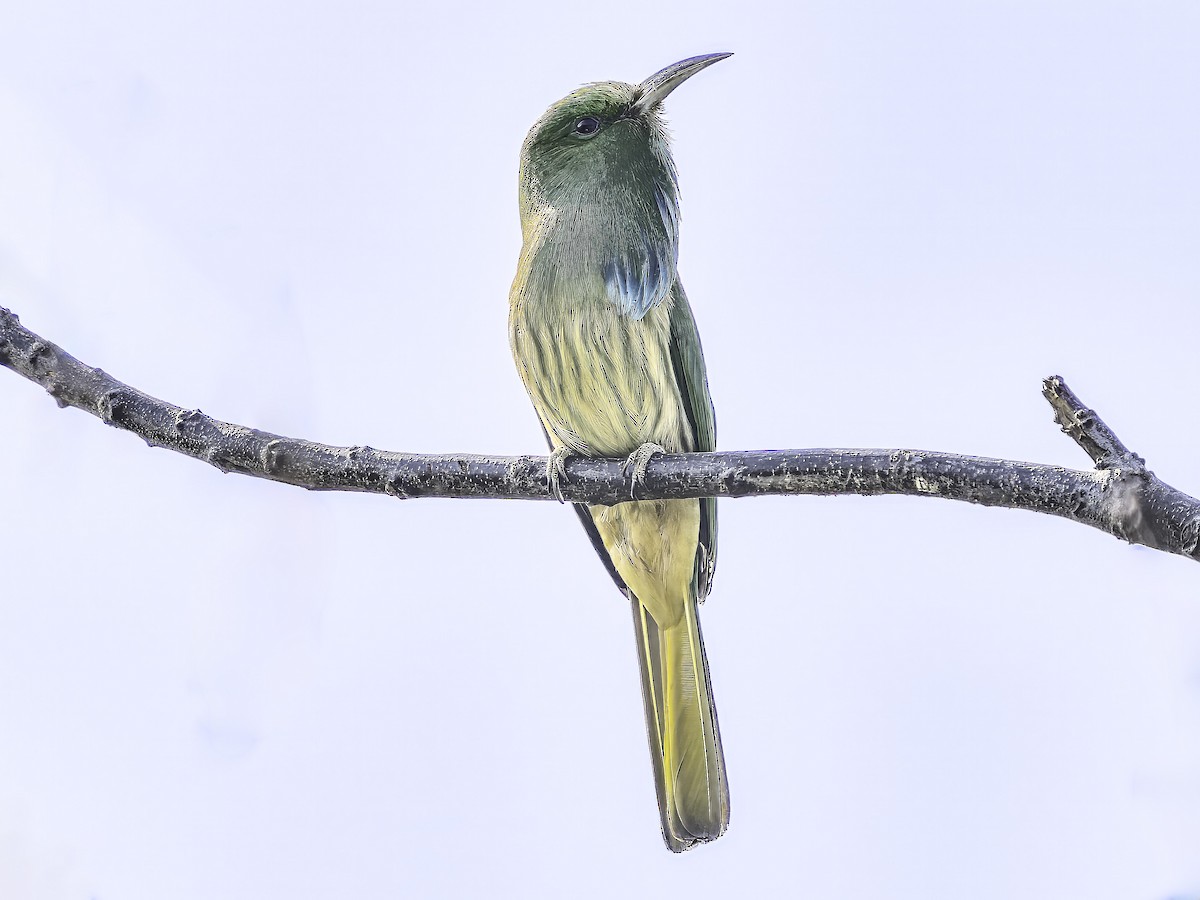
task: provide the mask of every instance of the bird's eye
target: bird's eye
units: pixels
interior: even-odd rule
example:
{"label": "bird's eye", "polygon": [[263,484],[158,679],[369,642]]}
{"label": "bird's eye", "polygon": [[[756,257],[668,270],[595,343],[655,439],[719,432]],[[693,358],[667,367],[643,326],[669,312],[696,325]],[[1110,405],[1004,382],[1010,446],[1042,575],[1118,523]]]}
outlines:
{"label": "bird's eye", "polygon": [[590,137],[599,131],[600,127],[600,123],[597,118],[590,116],[586,116],[578,119],[575,124],[574,133],[579,136]]}

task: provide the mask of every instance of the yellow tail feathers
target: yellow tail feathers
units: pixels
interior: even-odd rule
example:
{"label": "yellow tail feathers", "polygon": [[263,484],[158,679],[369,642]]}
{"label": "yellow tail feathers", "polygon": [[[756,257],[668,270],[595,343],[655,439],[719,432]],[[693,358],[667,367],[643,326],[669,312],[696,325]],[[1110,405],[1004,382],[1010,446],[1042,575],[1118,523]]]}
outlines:
{"label": "yellow tail feathers", "polygon": [[664,838],[671,851],[680,852],[700,843],[718,838],[729,824],[729,801],[723,756],[694,599],[686,602],[684,615],[671,627],[660,628],[638,600],[632,601],[648,733]]}

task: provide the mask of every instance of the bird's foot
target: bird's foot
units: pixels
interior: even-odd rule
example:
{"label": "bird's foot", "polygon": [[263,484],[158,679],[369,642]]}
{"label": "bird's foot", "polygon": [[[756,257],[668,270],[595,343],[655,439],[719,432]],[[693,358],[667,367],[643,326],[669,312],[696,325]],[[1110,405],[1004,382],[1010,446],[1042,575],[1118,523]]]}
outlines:
{"label": "bird's foot", "polygon": [[636,499],[636,490],[638,486],[644,484],[649,461],[653,456],[668,452],[661,445],[651,442],[647,442],[638,447],[627,459],[623,468],[624,474],[631,474],[631,480],[630,495],[632,499]]}
{"label": "bird's foot", "polygon": [[572,456],[577,455],[565,446],[554,449],[547,460],[546,473],[552,495],[557,498],[560,503],[565,503],[566,500],[562,492],[561,485],[568,480],[565,464],[566,460]]}

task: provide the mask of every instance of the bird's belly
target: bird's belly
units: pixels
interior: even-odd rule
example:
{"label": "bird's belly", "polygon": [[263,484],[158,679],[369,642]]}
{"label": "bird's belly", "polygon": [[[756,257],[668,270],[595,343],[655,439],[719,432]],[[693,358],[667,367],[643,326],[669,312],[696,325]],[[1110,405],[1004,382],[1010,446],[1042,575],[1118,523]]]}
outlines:
{"label": "bird's belly", "polygon": [[546,303],[515,308],[511,326],[512,348],[523,379],[543,423],[554,444],[588,456],[624,456],[646,442],[658,443],[671,453],[692,450],[690,433],[671,359],[669,310],[660,305],[638,321],[621,314],[607,302],[569,307]]}
{"label": "bird's belly", "polygon": [[689,590],[694,570],[699,532],[700,506],[698,500],[645,500],[590,507],[590,514],[613,564],[626,584],[660,627],[676,625],[684,613],[684,606],[694,596]]}

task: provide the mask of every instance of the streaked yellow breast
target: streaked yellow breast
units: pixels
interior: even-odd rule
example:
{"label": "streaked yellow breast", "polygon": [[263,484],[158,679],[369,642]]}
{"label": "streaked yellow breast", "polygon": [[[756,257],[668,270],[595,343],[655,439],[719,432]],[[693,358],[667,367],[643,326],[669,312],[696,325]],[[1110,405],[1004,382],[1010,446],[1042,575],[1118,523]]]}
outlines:
{"label": "streaked yellow breast", "polygon": [[646,442],[656,442],[672,453],[693,450],[690,431],[671,361],[669,311],[675,292],[639,320],[623,315],[607,300],[601,278],[574,277],[563,271],[531,278],[531,259],[537,251],[537,235],[527,233],[526,245],[510,295],[510,341],[520,374],[542,421],[555,445],[589,456],[624,456]]}

